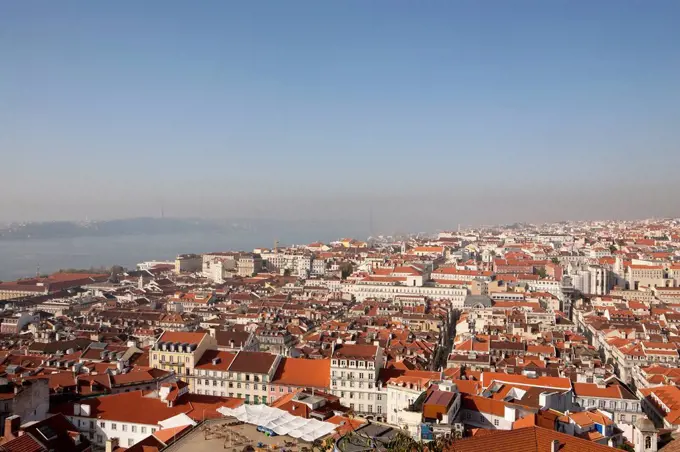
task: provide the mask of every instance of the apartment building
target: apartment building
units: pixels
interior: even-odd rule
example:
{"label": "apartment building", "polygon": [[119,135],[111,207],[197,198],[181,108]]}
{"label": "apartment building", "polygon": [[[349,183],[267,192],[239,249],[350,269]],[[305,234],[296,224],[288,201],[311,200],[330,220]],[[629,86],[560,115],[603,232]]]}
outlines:
{"label": "apartment building", "polygon": [[263,352],[240,351],[235,353],[214,350],[210,350],[205,352],[195,369],[194,375],[195,379],[194,392],[200,395],[207,395],[239,398],[244,400],[246,404],[266,404],[273,401],[270,392],[270,385],[281,360],[281,356]]}
{"label": "apartment building", "polygon": [[165,331],[152,347],[149,354],[149,362],[150,366],[165,370],[169,370],[174,371],[179,378],[189,383],[192,393],[195,389],[194,382],[195,366],[207,350],[217,350],[217,344],[216,339],[206,332],[187,332]]}
{"label": "apartment building", "polygon": [[382,349],[377,345],[349,344],[336,344],[331,359],[331,392],[340,398],[342,404],[361,414],[383,416],[386,411],[386,392],[378,382],[378,376],[383,363]]}
{"label": "apartment building", "polygon": [[574,400],[582,409],[587,410],[595,409],[604,410],[612,414],[612,419],[624,432],[626,437],[632,438],[632,429],[637,420],[644,417],[640,399],[634,394],[630,390],[614,377],[600,384],[573,382]]}

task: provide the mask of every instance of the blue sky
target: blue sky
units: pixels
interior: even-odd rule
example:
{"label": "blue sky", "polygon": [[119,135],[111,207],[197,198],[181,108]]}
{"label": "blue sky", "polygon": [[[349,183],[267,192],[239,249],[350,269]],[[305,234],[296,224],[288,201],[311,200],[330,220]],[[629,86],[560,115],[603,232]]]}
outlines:
{"label": "blue sky", "polygon": [[0,219],[102,218],[156,214],[162,202],[169,215],[341,218],[363,216],[372,205],[379,222],[406,227],[441,228],[464,223],[678,215],[680,148],[680,4],[676,1],[284,1],[4,2],[0,7],[0,148],[5,186],[0,193]]}

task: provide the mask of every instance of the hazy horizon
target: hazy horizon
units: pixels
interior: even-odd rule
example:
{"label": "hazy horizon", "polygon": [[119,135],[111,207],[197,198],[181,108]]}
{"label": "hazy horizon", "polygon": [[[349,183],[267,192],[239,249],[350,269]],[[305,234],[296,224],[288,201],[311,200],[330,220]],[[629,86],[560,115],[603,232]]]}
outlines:
{"label": "hazy horizon", "polygon": [[680,26],[679,1],[633,2],[446,1],[238,2],[123,1],[112,3],[74,1],[65,3],[9,2],[0,6],[0,52],[4,58],[0,83],[0,145],[4,183],[0,195],[0,222],[160,217],[161,207],[167,217],[204,217],[368,222],[372,210],[374,230],[428,231],[465,225],[680,216],[680,127]]}

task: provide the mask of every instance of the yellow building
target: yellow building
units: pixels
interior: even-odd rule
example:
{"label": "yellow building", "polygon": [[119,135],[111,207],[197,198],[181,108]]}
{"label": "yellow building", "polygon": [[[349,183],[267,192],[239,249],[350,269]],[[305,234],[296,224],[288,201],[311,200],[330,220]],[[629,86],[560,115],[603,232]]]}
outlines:
{"label": "yellow building", "polygon": [[174,371],[177,376],[182,380],[188,383],[192,392],[194,392],[195,385],[194,378],[195,373],[194,369],[206,350],[217,350],[217,344],[216,339],[206,332],[187,332],[165,331],[151,349],[149,358],[150,366],[160,369]]}

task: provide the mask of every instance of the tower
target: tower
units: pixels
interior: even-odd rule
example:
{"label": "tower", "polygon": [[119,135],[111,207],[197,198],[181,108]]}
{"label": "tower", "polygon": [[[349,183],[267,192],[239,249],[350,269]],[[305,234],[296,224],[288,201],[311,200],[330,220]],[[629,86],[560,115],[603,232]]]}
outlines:
{"label": "tower", "polygon": [[658,430],[650,420],[646,418],[641,418],[635,422],[633,430],[633,440],[635,452],[657,452],[658,444]]}

